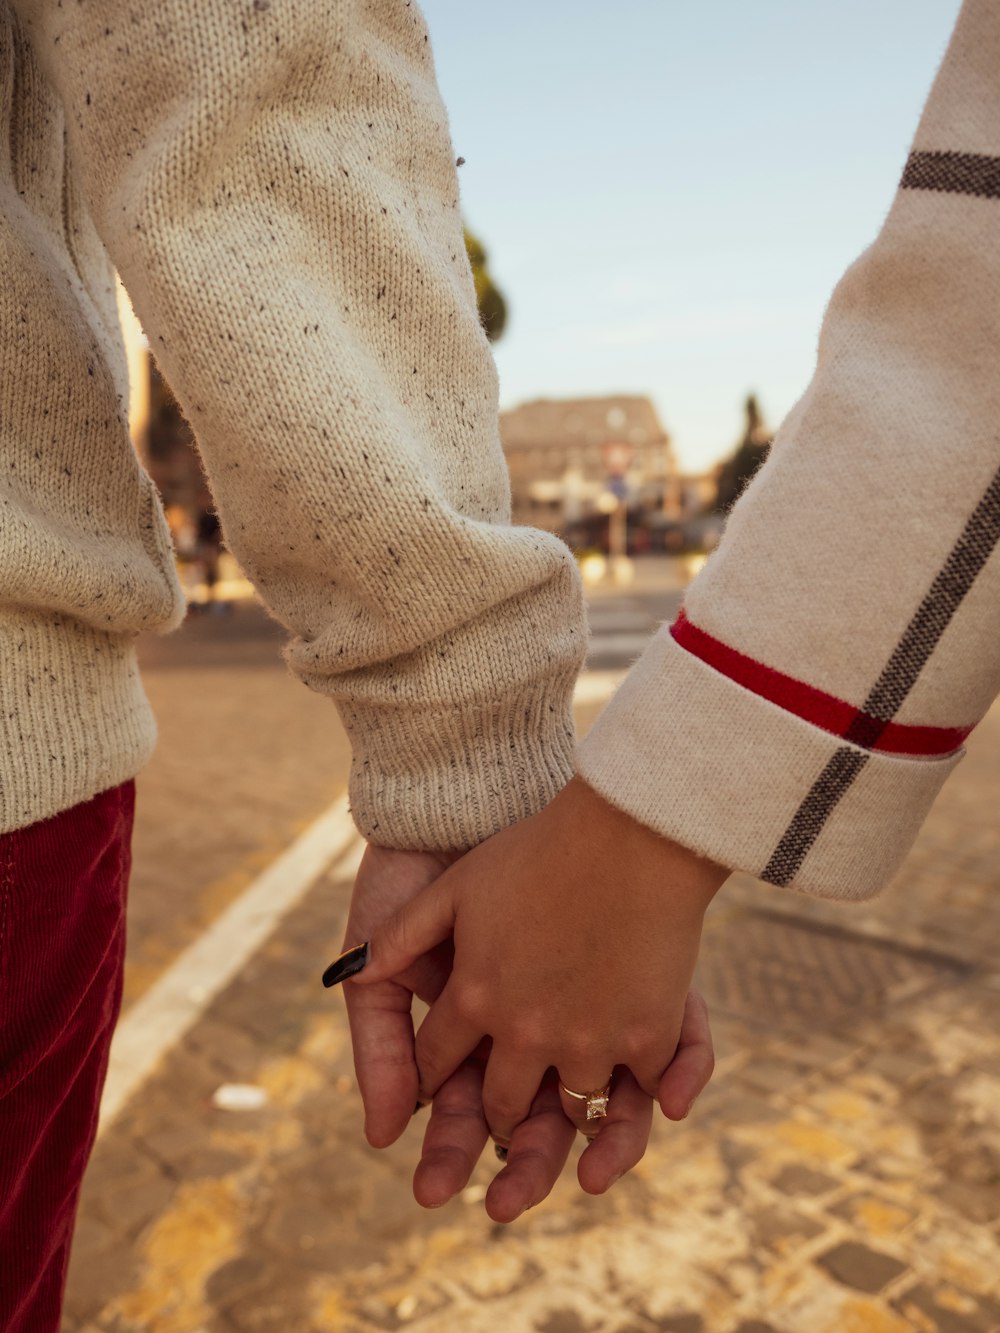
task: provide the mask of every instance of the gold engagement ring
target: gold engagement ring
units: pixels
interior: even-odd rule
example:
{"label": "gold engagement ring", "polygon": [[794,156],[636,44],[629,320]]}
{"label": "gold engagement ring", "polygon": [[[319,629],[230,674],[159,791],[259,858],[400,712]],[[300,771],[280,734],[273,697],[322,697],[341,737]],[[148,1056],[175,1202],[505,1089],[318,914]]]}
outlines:
{"label": "gold engagement ring", "polygon": [[588,1092],[578,1092],[570,1089],[560,1082],[559,1087],[568,1097],[585,1102],[586,1106],[586,1121],[604,1118],[607,1116],[611,1082],[610,1077],[603,1088]]}

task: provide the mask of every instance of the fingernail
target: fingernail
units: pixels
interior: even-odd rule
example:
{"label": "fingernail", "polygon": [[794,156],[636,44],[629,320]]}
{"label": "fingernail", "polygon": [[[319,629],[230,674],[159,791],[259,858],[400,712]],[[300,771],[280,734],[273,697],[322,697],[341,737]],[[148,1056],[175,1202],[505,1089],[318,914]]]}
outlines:
{"label": "fingernail", "polygon": [[681,1118],[682,1120],[687,1118],[695,1106],[696,1098],[690,1101],[683,1114]]}
{"label": "fingernail", "polygon": [[322,977],[323,985],[328,988],[338,984],[362,971],[369,961],[370,953],[370,944],[366,942],[346,951],[335,960],[324,972]]}
{"label": "fingernail", "polygon": [[494,1147],[495,1154],[498,1160],[502,1163],[506,1163],[508,1159],[509,1149],[495,1142]]}
{"label": "fingernail", "polygon": [[422,1101],[418,1100],[415,1105],[412,1115],[416,1115],[420,1111],[426,1107],[427,1103]]}

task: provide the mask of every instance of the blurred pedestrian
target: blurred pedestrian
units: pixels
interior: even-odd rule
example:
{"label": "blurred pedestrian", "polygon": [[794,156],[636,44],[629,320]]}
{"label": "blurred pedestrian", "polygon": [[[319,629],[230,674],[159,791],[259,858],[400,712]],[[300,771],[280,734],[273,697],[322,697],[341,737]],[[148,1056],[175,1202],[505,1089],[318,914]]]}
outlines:
{"label": "blurred pedestrian", "polygon": [[222,548],[222,530],[218,515],[209,504],[199,509],[196,521],[196,554],[201,573],[201,580],[205,593],[204,603],[196,603],[210,610],[215,608],[228,609],[227,603],[216,603],[215,591],[219,578],[219,565]]}

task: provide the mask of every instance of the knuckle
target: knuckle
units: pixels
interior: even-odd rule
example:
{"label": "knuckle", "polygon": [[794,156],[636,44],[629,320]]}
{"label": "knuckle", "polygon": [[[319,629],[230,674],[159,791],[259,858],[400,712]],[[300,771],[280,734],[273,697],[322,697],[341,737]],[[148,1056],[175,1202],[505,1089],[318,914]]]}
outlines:
{"label": "knuckle", "polygon": [[593,1033],[581,1028],[574,1027],[564,1031],[560,1038],[560,1045],[566,1055],[573,1064],[589,1064],[594,1060],[596,1052],[596,1045]]}
{"label": "knuckle", "polygon": [[631,1024],[622,1032],[619,1045],[626,1057],[622,1062],[631,1065],[635,1060],[645,1065],[659,1061],[664,1067],[667,1062],[662,1059],[662,1044],[650,1023],[644,1021]]}
{"label": "knuckle", "polygon": [[455,1012],[460,1021],[471,1025],[482,1026],[487,1023],[489,1011],[489,988],[480,982],[464,980],[454,982],[453,1004]]}
{"label": "knuckle", "polygon": [[505,1039],[508,1044],[524,1052],[533,1053],[543,1051],[548,1045],[547,1027],[541,1015],[536,1012],[527,1012],[516,1015],[505,1023]]}

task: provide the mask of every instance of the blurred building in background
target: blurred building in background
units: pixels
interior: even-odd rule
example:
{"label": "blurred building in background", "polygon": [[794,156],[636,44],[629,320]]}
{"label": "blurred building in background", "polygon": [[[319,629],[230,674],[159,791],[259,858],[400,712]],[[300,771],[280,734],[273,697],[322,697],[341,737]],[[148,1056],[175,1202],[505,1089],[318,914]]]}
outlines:
{"label": "blurred building in background", "polygon": [[685,494],[671,441],[649,397],[613,395],[596,398],[537,400],[500,414],[501,436],[511,478],[514,523],[538,526],[561,534],[574,545],[596,544],[597,530],[608,525],[608,515],[620,505],[628,511],[632,526],[652,530],[681,519]]}
{"label": "blurred building in background", "polygon": [[721,534],[726,514],[766,457],[772,440],[755,396],[746,398],[743,436],[725,460],[701,474],[681,473],[669,435],[660,421],[650,397],[614,394],[605,397],[533,400],[501,414],[501,436],[511,478],[513,522],[544,528],[559,534],[576,550],[597,549],[619,554],[653,551],[680,552],[712,549]]}
{"label": "blurred building in background", "polygon": [[[767,455],[771,438],[754,395],[746,400],[743,436],[724,462],[700,474],[682,474],[668,433],[648,396],[619,394],[598,397],[534,400],[500,414],[501,437],[511,479],[513,521],[558,533],[577,551],[597,550],[619,555],[656,551],[676,553],[709,550],[716,544],[729,509]],[[120,308],[130,376],[130,424],[135,445],[162,496],[182,562],[206,563],[209,538],[201,536],[215,510],[190,428],[159,371],[122,290]]]}

